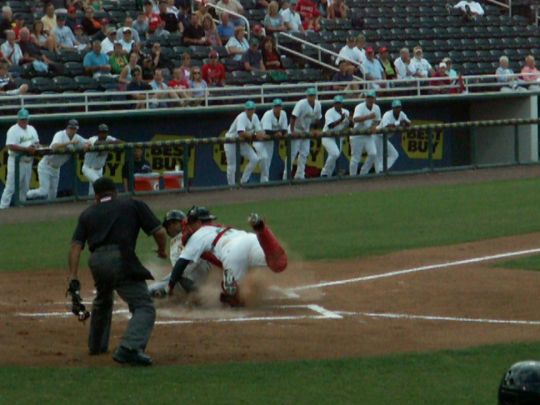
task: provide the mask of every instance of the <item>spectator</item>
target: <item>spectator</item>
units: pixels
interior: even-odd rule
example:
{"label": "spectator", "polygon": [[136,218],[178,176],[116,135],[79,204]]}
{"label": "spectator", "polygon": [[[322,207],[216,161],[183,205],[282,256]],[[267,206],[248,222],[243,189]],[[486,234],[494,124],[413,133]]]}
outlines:
{"label": "spectator", "polygon": [[152,95],[150,103],[150,108],[165,108],[169,107],[169,101],[158,101],[161,100],[172,100],[173,103],[178,104],[178,94],[174,91],[169,91],[165,92],[164,90],[168,90],[169,88],[165,82],[164,82],[162,70],[158,68],[155,70],[153,79],[150,83],[151,89],[158,91]]}
{"label": "spectator", "polygon": [[315,3],[320,14],[320,17],[326,19],[328,16],[328,11],[329,1],[327,0],[313,0]]}
{"label": "spectator", "polygon": [[155,42],[152,46],[151,56],[154,68],[164,69],[165,68],[169,69],[173,67],[173,63],[163,52],[159,43]]}
{"label": "spectator", "polygon": [[[366,81],[380,81],[386,79],[385,72],[379,60],[375,58],[375,54],[372,47],[368,47],[366,50],[366,59],[363,64],[364,77]],[[370,83],[370,88],[376,90],[382,87],[386,87],[386,83]]]}
{"label": "spectator", "polygon": [[509,59],[505,56],[501,56],[499,60],[499,67],[497,68],[495,73],[497,78],[497,82],[503,85],[501,88],[501,91],[515,90],[519,88],[519,83],[514,76],[514,72],[509,66]]}
{"label": "spectator", "polygon": [[303,32],[304,30],[302,24],[301,17],[299,13],[295,11],[296,4],[297,0],[291,0],[289,1],[285,0],[282,4],[282,9],[279,11],[283,19],[284,24],[288,32]]}
{"label": "spectator", "polygon": [[0,63],[0,95],[25,95],[28,91],[28,85],[24,84],[17,86],[13,80],[9,72],[8,64],[4,63]]}
{"label": "spectator", "polygon": [[15,22],[14,26],[12,28],[15,33],[17,41],[18,40],[20,39],[20,30],[25,27],[25,22],[24,18],[22,14],[16,14],[14,18]]}
{"label": "spectator", "polygon": [[432,87],[432,93],[437,94],[445,94],[450,93],[450,88],[452,81],[448,75],[447,70],[447,66],[445,62],[441,62],[432,77],[437,79],[430,82],[430,86]]}
{"label": "spectator", "polygon": [[397,78],[396,68],[395,67],[393,63],[389,58],[389,54],[387,48],[382,46],[379,50],[379,60],[384,70],[385,74],[386,80],[393,80]]}
{"label": "spectator", "polygon": [[[136,31],[128,27],[124,27],[122,30],[122,36],[118,41],[121,45],[123,50],[126,54],[130,53],[132,48],[135,41],[132,37],[133,37],[133,33],[137,32]],[[117,37],[118,39],[118,34]]]}
{"label": "spectator", "polygon": [[137,109],[145,109],[146,105],[145,102],[146,98],[146,94],[142,93],[152,88],[142,79],[142,71],[138,66],[132,70],[132,80],[127,87],[127,91],[134,92],[130,96],[130,98],[138,101],[135,107]]}
{"label": "spectator", "polygon": [[23,55],[21,63],[31,63],[35,71],[40,72],[51,72],[54,74],[59,74],[63,73],[63,65],[53,63],[47,56],[42,53],[37,43],[33,42],[28,28],[23,28],[20,32],[20,36],[19,45]]}
{"label": "spectator", "polygon": [[124,51],[120,42],[115,42],[114,47],[113,53],[109,57],[109,63],[111,67],[111,73],[114,75],[120,75],[122,71],[128,63],[128,61],[126,57],[126,53]]}
{"label": "spectator", "polygon": [[65,24],[66,18],[66,14],[59,14],[57,17],[57,26],[52,32],[57,45],[58,49],[62,49],[75,50],[79,44],[70,28]]}
{"label": "spectator", "polygon": [[357,36],[356,41],[356,50],[357,48],[361,55],[362,64],[365,61],[366,57],[365,49],[366,43],[366,39],[364,35],[362,34],[361,34]]}
{"label": "spectator", "polygon": [[259,48],[259,40],[255,38],[251,38],[250,43],[249,49],[244,53],[243,57],[243,61],[244,69],[249,72],[254,71],[266,71],[263,61],[262,57],[262,53]]}
{"label": "spectator", "polygon": [[[342,60],[339,64],[339,72],[337,72],[333,75],[332,82],[336,83],[345,82],[351,82],[354,80],[353,76],[348,67],[349,66],[346,61]],[[350,84],[335,84],[332,89],[339,92],[341,91],[352,90],[358,90],[358,85],[354,83]]]}
{"label": "spectator", "polygon": [[116,41],[116,28],[113,27],[115,26],[109,26],[107,29],[107,36],[101,43],[101,52],[107,55],[111,55],[114,49],[114,44]]}
{"label": "spectator", "polygon": [[12,10],[9,5],[4,5],[2,8],[2,17],[0,21],[0,40],[6,38],[5,33],[5,31],[9,30],[12,28],[13,20],[13,15]]}
{"label": "spectator", "polygon": [[254,24],[252,28],[252,33],[251,38],[255,38],[259,40],[259,42],[263,42],[261,41],[266,37],[265,28],[260,24]]}
{"label": "spectator", "polygon": [[168,84],[169,88],[174,89],[180,99],[188,100],[191,96],[189,90],[189,82],[185,79],[183,70],[178,67],[173,70],[173,76],[171,80],[169,80]]}
{"label": "spectator", "polygon": [[212,19],[212,16],[209,12],[207,2],[205,1],[199,1],[201,2],[197,2],[197,10],[194,14],[199,18],[199,22],[201,26],[202,24],[203,26],[204,20],[209,15]]}
{"label": "spectator", "polygon": [[206,92],[207,87],[207,83],[202,79],[201,71],[198,67],[193,67],[190,76],[191,78],[189,82],[191,91],[191,95],[193,100],[193,105],[199,105],[203,102]]}
{"label": "spectator", "polygon": [[188,81],[190,78],[192,68],[191,63],[191,57],[189,53],[185,51],[182,55],[181,65],[180,68],[183,72],[183,75]]}
{"label": "spectator", "polygon": [[124,188],[124,192],[129,192],[129,178],[135,174],[142,173],[152,173],[152,168],[149,162],[145,159],[144,154],[144,149],[139,146],[135,146],[133,150],[133,172],[134,173],[130,174],[129,167],[129,163],[125,162],[122,168],[122,176]]}
{"label": "spectator", "polygon": [[152,2],[148,0],[144,2],[144,13],[146,20],[148,24],[148,34],[152,34],[155,32],[159,25],[161,21],[160,15],[156,12],[154,11]]}
{"label": "spectator", "polygon": [[[229,17],[235,26],[244,25],[244,21],[236,15],[244,15],[244,10],[242,6],[238,0],[220,0],[217,4],[217,6],[222,8],[226,10],[231,16]],[[225,11],[217,10],[218,17]]]}
{"label": "spectator", "polygon": [[172,12],[168,12],[168,4],[166,0],[160,0],[159,5],[159,18],[166,23],[164,29],[171,33],[175,33],[183,29],[180,24],[176,15]]}
{"label": "spectator", "polygon": [[429,62],[423,57],[423,52],[421,46],[416,46],[413,51],[414,55],[410,63],[409,68],[413,76],[419,78],[426,78],[433,74],[433,69]]}
{"label": "spectator", "polygon": [[35,20],[32,26],[32,35],[33,39],[41,48],[46,49],[51,52],[54,52],[56,49],[56,43],[54,35],[49,35],[44,29],[43,23],[39,20]]}
{"label": "spectator", "polygon": [[108,56],[104,53],[101,52],[101,42],[95,39],[92,44],[92,50],[86,54],[83,60],[83,65],[87,74],[92,75],[96,78],[104,74],[110,74],[111,68]]}
{"label": "spectator", "polygon": [[45,15],[41,18],[41,22],[42,20],[44,26],[44,30],[50,33],[54,32],[53,31],[57,26],[57,17],[55,13],[55,9],[53,4],[52,3],[48,3],[45,8]]}
{"label": "spectator", "polygon": [[119,83],[119,90],[124,91],[127,87],[127,86],[133,79],[132,74],[133,70],[137,68],[142,71],[142,68],[138,65],[139,57],[137,53],[131,53],[129,56],[129,60],[120,73],[118,81]]}
{"label": "spectator", "polygon": [[156,68],[153,63],[152,56],[148,54],[145,54],[142,59],[142,64],[141,62],[142,70],[142,78],[145,82],[149,82],[153,79],[154,71]]}
{"label": "spectator", "polygon": [[355,47],[355,40],[356,40],[354,36],[349,36],[347,39],[346,45],[341,49],[336,60],[336,65],[339,65],[343,61],[345,64],[348,72],[352,75],[356,72],[360,72],[364,61],[361,51]]}
{"label": "spectator", "polygon": [[19,45],[16,41],[16,37],[13,30],[6,30],[6,41],[0,46],[0,50],[2,54],[9,65],[13,65],[15,66],[19,65],[22,59],[22,53],[21,49]]}
{"label": "spectator", "polygon": [[521,71],[521,78],[525,84],[528,84],[530,89],[534,88],[535,90],[538,86],[537,84],[540,80],[540,71],[536,68],[535,63],[535,59],[533,55],[528,55],[525,59],[525,64]]}
{"label": "spectator", "polygon": [[320,13],[317,8],[317,5],[311,0],[298,0],[295,9],[299,13],[302,18],[303,29],[307,31],[307,30],[320,31],[320,26],[319,22],[320,18]]}
{"label": "spectator", "polygon": [[235,28],[234,24],[230,21],[229,14],[227,13],[222,13],[220,17],[220,20],[222,22],[218,25],[217,30],[222,42],[223,43],[227,43],[228,40],[232,37],[233,37]]}
{"label": "spectator", "polygon": [[281,57],[274,43],[273,38],[269,36],[264,39],[262,45],[262,49],[263,63],[267,70],[279,70],[283,68],[281,61]]}
{"label": "spectator", "polygon": [[220,36],[217,31],[215,24],[212,17],[208,14],[203,21],[203,27],[207,44],[214,47],[222,46],[222,42]]}
{"label": "spectator", "polygon": [[230,38],[226,45],[225,45],[229,55],[232,55],[234,61],[238,62],[242,61],[243,55],[249,48],[249,44],[245,36],[245,28],[242,26],[237,26],[234,31],[234,36]]}
{"label": "spectator", "polygon": [[77,11],[76,7],[72,6],[71,6],[67,8],[66,25],[67,26],[72,30],[73,33],[75,31],[75,27],[81,23],[80,19],[77,15]]}
{"label": "spectator", "polygon": [[100,22],[101,27],[99,31],[95,34],[92,36],[92,40],[99,40],[100,42],[104,40],[108,37],[107,32],[109,28],[112,28],[108,25],[109,21],[105,18],[103,18]]}
{"label": "spectator", "polygon": [[330,19],[346,19],[348,15],[348,8],[343,0],[333,0],[333,1],[328,7],[328,13],[327,18]]}
{"label": "spectator", "polygon": [[101,22],[97,20],[94,16],[94,10],[90,7],[86,7],[84,16],[82,20],[81,24],[85,33],[90,36],[96,35],[102,28]]}
{"label": "spectator", "polygon": [[225,68],[223,64],[219,63],[219,55],[217,51],[213,50],[209,54],[209,62],[203,65],[202,70],[202,79],[206,82],[209,87],[223,87],[225,84],[226,72]]}
{"label": "spectator", "polygon": [[[149,31],[149,27],[148,20],[144,12],[140,12],[137,17],[136,21],[133,23],[133,27],[137,32],[140,39],[144,39],[146,38]],[[137,41],[135,42],[139,42],[141,41]]]}
{"label": "spectator", "polygon": [[444,62],[447,66],[447,73],[450,78],[455,81],[456,80],[458,79],[459,75],[457,71],[452,67],[452,61],[449,57],[445,57],[442,62]]}
{"label": "spectator", "polygon": [[165,29],[165,21],[161,20],[160,21],[157,28],[156,29],[150,37],[150,39],[154,40],[162,38],[167,38],[170,36],[170,32]]}
{"label": "spectator", "polygon": [[197,15],[193,14],[190,20],[190,24],[185,29],[183,35],[183,43],[186,45],[203,45],[207,44],[207,40],[205,36],[205,32],[203,27],[201,25],[199,19]]}
{"label": "spectator", "polygon": [[400,51],[400,56],[394,61],[394,65],[396,69],[397,77],[398,80],[408,80],[413,78],[414,74],[410,66],[410,61],[411,63],[409,49],[407,48],[402,48]]}
{"label": "spectator", "polygon": [[138,32],[133,26],[133,20],[129,15],[125,17],[123,25],[117,32],[117,40],[121,42],[124,38],[124,32],[128,30],[129,30],[131,34],[131,39],[135,42],[141,42],[141,40]]}
{"label": "spectator", "polygon": [[104,11],[103,5],[103,1],[101,0],[86,0],[86,2],[87,6],[93,8],[94,11]]}
{"label": "spectator", "polygon": [[475,21],[480,17],[484,15],[484,11],[482,7],[479,2],[468,0],[460,1],[452,8],[459,11],[464,20],[469,21]]}
{"label": "spectator", "polygon": [[79,51],[88,51],[91,47],[91,43],[89,38],[87,34],[85,33],[81,24],[77,24],[79,25],[76,25],[74,31],[74,35],[76,40],[79,44],[79,48],[78,46]]}
{"label": "spectator", "polygon": [[283,18],[279,12],[279,7],[278,2],[274,0],[269,3],[266,15],[264,19],[264,25],[267,33],[272,34],[275,32],[283,32],[287,30],[284,24]]}

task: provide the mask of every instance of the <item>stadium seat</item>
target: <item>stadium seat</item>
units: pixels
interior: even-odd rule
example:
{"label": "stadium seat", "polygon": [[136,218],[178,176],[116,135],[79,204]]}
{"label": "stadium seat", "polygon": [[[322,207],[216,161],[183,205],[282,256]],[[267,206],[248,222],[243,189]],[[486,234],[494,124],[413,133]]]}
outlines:
{"label": "stadium seat", "polygon": [[66,75],[73,77],[83,75],[85,74],[84,68],[82,64],[83,63],[75,62],[68,62],[64,64],[64,66]]}
{"label": "stadium seat", "polygon": [[117,79],[111,76],[110,76],[103,75],[96,79],[102,90],[113,89],[117,89],[118,87],[118,83]]}
{"label": "stadium seat", "polygon": [[99,84],[94,78],[86,76],[76,76],[73,81],[77,84],[80,91],[87,91],[91,90],[96,91],[100,90],[100,86]]}
{"label": "stadium seat", "polygon": [[59,92],[76,91],[77,91],[79,86],[78,85],[72,78],[64,76],[57,76],[52,79],[55,87],[55,90]]}
{"label": "stadium seat", "polygon": [[50,92],[54,92],[56,90],[56,86],[55,85],[51,79],[46,77],[35,77],[30,80],[30,91],[36,93]]}

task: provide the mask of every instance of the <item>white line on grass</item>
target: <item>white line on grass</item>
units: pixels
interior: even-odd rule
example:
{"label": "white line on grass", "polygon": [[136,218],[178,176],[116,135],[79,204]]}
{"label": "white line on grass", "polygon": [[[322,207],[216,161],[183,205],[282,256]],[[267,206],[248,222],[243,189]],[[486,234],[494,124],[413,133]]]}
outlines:
{"label": "white line on grass", "polygon": [[494,260],[511,257],[527,255],[535,253],[540,253],[540,248],[534,248],[536,249],[531,249],[504,253],[461,260],[417,267],[413,268],[366,276],[334,281],[330,281],[290,288],[289,291],[296,292],[306,290],[340,285],[374,280],[418,272],[441,269],[463,265],[476,263]]}

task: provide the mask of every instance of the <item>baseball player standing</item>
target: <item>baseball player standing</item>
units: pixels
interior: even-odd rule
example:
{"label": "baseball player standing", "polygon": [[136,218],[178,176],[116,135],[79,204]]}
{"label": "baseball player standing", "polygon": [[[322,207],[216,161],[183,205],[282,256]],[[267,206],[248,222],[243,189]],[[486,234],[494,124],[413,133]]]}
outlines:
{"label": "baseball player standing", "polygon": [[367,158],[360,170],[360,175],[367,175],[374,165],[378,174],[376,163],[377,159],[377,136],[373,134],[381,119],[381,114],[380,107],[375,103],[376,97],[375,91],[369,91],[366,95],[366,101],[356,106],[353,116],[354,128],[357,130],[372,130],[372,135],[355,135],[350,137],[351,153],[351,157],[349,169],[349,174],[356,177],[358,170],[358,166],[361,160],[364,149],[367,154]]}
{"label": "baseball player standing", "polygon": [[[281,99],[277,98],[273,100],[273,108],[265,112],[261,120],[261,125],[266,135],[283,137],[287,133],[288,122],[286,113],[282,108],[283,103]],[[261,173],[260,182],[264,183],[269,181],[269,177],[270,167],[274,151],[274,140],[263,141],[254,142],[253,145],[258,154],[260,161]]]}
{"label": "baseball player standing", "polygon": [[[350,123],[349,117],[351,113],[346,109],[342,108],[343,102],[343,97],[338,95],[333,98],[334,106],[325,112],[325,124],[323,128],[323,132],[331,131],[338,133],[349,127]],[[327,153],[327,158],[324,166],[321,172],[321,177],[331,177],[335,171],[336,162],[340,155],[342,150],[343,138],[323,137],[322,140],[322,144]]]}
{"label": "baseball player standing", "polygon": [[[406,127],[410,126],[411,122],[407,116],[402,110],[402,104],[400,100],[394,100],[391,105],[392,110],[385,112],[379,124],[376,129],[378,130],[388,128]],[[395,163],[399,156],[398,152],[389,140],[387,142],[387,170],[389,170]],[[380,173],[383,169],[383,136],[377,136],[377,156],[376,169]]]}
{"label": "baseball player standing", "polygon": [[[82,167],[82,172],[89,181],[89,196],[94,195],[94,191],[92,185],[95,181],[103,176],[103,169],[106,163],[109,152],[105,151],[99,152],[89,152],[85,153],[83,166]],[[95,146],[107,143],[120,143],[115,137],[108,135],[109,129],[106,124],[100,124],[98,127],[98,135],[90,137],[88,140],[88,146]]]}
{"label": "baseball player standing", "polygon": [[7,132],[6,141],[6,146],[8,150],[7,175],[4,190],[0,202],[0,209],[5,209],[9,207],[15,190],[15,162],[17,154],[25,154],[20,158],[19,169],[19,197],[21,201],[26,200],[26,194],[28,191],[32,174],[32,169],[33,157],[28,155],[33,155],[37,146],[39,146],[39,140],[37,132],[34,127],[28,124],[29,116],[29,111],[24,108],[18,111],[17,118],[17,124],[11,126]]}
{"label": "baseball player standing", "polygon": [[[60,175],[60,167],[69,160],[70,154],[60,154],[58,155],[48,155],[43,157],[38,165],[39,188],[28,191],[27,196],[28,199],[41,198],[46,198],[49,200],[56,198]],[[78,120],[72,119],[68,121],[66,129],[58,132],[54,136],[50,146],[51,150],[59,150],[64,148],[68,151],[72,151],[77,149],[84,148],[87,144],[87,140],[76,133],[79,127]]]}
{"label": "baseball player standing", "polygon": [[[321,132],[316,128],[320,128],[320,122],[322,118],[322,110],[321,103],[316,99],[317,93],[315,88],[309,88],[306,92],[306,97],[296,103],[291,116],[289,131],[292,136],[298,132],[309,132],[313,135],[317,136]],[[297,139],[291,141],[291,162],[295,160],[298,154],[297,166],[295,179],[305,179],[305,168],[310,149],[310,139]],[[286,171],[287,161],[284,168],[283,179],[285,180],[287,176],[287,169]]]}
{"label": "baseball player standing", "polygon": [[[249,161],[245,168],[240,181],[243,184],[248,182],[252,173],[259,161],[259,157],[253,148],[248,142],[252,140],[262,141],[268,138],[263,131],[258,117],[255,111],[255,104],[252,100],[245,103],[245,110],[236,117],[225,136],[228,139],[235,139],[239,138],[247,141],[240,144],[240,154]],[[236,149],[236,143],[225,143],[224,147],[227,163],[227,181],[230,186],[235,185],[235,179],[237,162]]]}

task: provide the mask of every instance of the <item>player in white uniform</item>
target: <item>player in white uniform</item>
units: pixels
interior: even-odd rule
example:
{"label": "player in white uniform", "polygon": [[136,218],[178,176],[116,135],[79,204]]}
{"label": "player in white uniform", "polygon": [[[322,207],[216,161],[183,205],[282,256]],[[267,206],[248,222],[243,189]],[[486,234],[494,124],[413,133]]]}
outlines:
{"label": "player in white uniform", "polygon": [[238,284],[250,268],[266,266],[276,273],[284,271],[287,266],[287,255],[276,238],[258,214],[251,214],[248,220],[255,233],[251,233],[215,224],[203,224],[200,220],[190,221],[189,228],[193,233],[187,242],[173,270],[168,286],[170,295],[176,284],[183,276],[185,270],[190,263],[197,263],[203,254],[212,254],[216,260],[221,262],[223,270],[222,293],[220,297],[221,301],[232,306],[243,305],[242,300],[238,293]]}
{"label": "player in white uniform", "polygon": [[[342,131],[350,126],[350,112],[342,107],[344,101],[343,97],[338,95],[333,98],[334,106],[325,112],[325,124],[323,128],[323,132],[338,132]],[[322,140],[322,144],[327,153],[327,158],[324,166],[321,172],[321,177],[331,177],[335,171],[336,162],[340,155],[342,150],[343,138],[323,137]]]}
{"label": "player in white uniform", "polygon": [[[61,166],[68,161],[71,155],[67,154],[61,154],[59,155],[47,155],[42,158],[38,165],[39,188],[28,191],[27,196],[28,199],[41,198],[46,198],[50,200],[56,198],[58,188]],[[52,150],[58,150],[64,148],[69,151],[79,149],[83,149],[87,144],[87,140],[76,133],[79,125],[77,120],[73,119],[68,121],[66,129],[58,132],[54,136],[50,146]]]}
{"label": "player in white uniform", "polygon": [[[406,127],[410,126],[411,122],[407,116],[402,110],[402,104],[400,100],[394,100],[391,105],[392,106],[392,110],[385,112],[377,129],[378,130],[385,128],[389,128]],[[399,156],[397,151],[390,141],[387,141],[387,167],[388,171],[392,167]],[[383,169],[383,137],[381,136],[376,137],[377,143],[377,158],[376,167],[380,173]]]}
{"label": "player in white uniform", "polygon": [[356,106],[353,116],[354,128],[357,130],[371,130],[373,135],[355,135],[350,137],[351,153],[351,158],[349,168],[349,174],[356,177],[358,170],[358,166],[361,160],[364,149],[367,154],[366,160],[362,166],[360,171],[360,175],[364,175],[368,174],[372,167],[375,165],[377,160],[377,151],[376,136],[374,132],[381,119],[381,112],[379,106],[375,104],[376,96],[375,91],[369,91],[366,95],[366,101]]}
{"label": "player in white uniform", "polygon": [[[273,108],[265,112],[261,120],[261,125],[266,135],[270,135],[282,137],[287,133],[288,122],[286,113],[282,108],[283,103],[281,99],[277,98],[273,100]],[[260,179],[261,183],[269,182],[269,173],[274,151],[274,139],[262,142],[254,142],[253,145],[260,159],[261,175]]]}
{"label": "player in white uniform", "polygon": [[[241,113],[236,117],[225,136],[228,139],[234,139],[239,138],[247,141],[256,140],[261,141],[267,139],[263,131],[258,117],[255,111],[255,104],[252,100],[245,103],[245,111]],[[245,168],[240,181],[243,184],[248,182],[252,173],[259,161],[259,157],[251,145],[247,142],[240,143],[240,154],[249,161]],[[236,165],[237,167],[236,147],[236,143],[226,143],[224,147],[227,163],[227,181],[229,185],[235,185]]]}
{"label": "player in white uniform", "polygon": [[39,140],[37,132],[34,127],[28,124],[29,114],[28,110],[24,109],[18,111],[17,119],[17,124],[11,126],[7,132],[6,139],[6,146],[8,150],[7,175],[4,190],[0,202],[0,209],[5,209],[9,207],[15,190],[15,160],[17,155],[22,153],[26,154],[20,159],[19,168],[19,198],[22,202],[26,200],[26,194],[29,188],[32,174],[32,170],[33,156],[31,156],[39,145]]}
{"label": "player in white uniform", "polygon": [[[85,153],[84,162],[82,168],[82,172],[89,181],[89,194],[90,196],[94,195],[93,183],[99,178],[103,177],[103,169],[106,163],[109,152],[105,151],[100,152],[89,152]],[[106,124],[100,124],[98,127],[98,135],[90,137],[88,141],[89,146],[95,146],[107,143],[119,143],[119,140],[112,136],[108,135],[109,129]]]}
{"label": "player in white uniform", "polygon": [[[309,88],[306,92],[307,97],[297,102],[291,115],[289,130],[290,134],[293,135],[298,132],[303,133],[309,132],[313,135],[319,135],[320,122],[322,118],[322,110],[321,103],[316,99],[317,93],[315,88]],[[305,179],[305,168],[310,149],[310,139],[293,139],[291,142],[291,163],[298,157],[295,179]],[[285,162],[285,169],[283,175],[284,180],[287,176],[287,162]]]}

